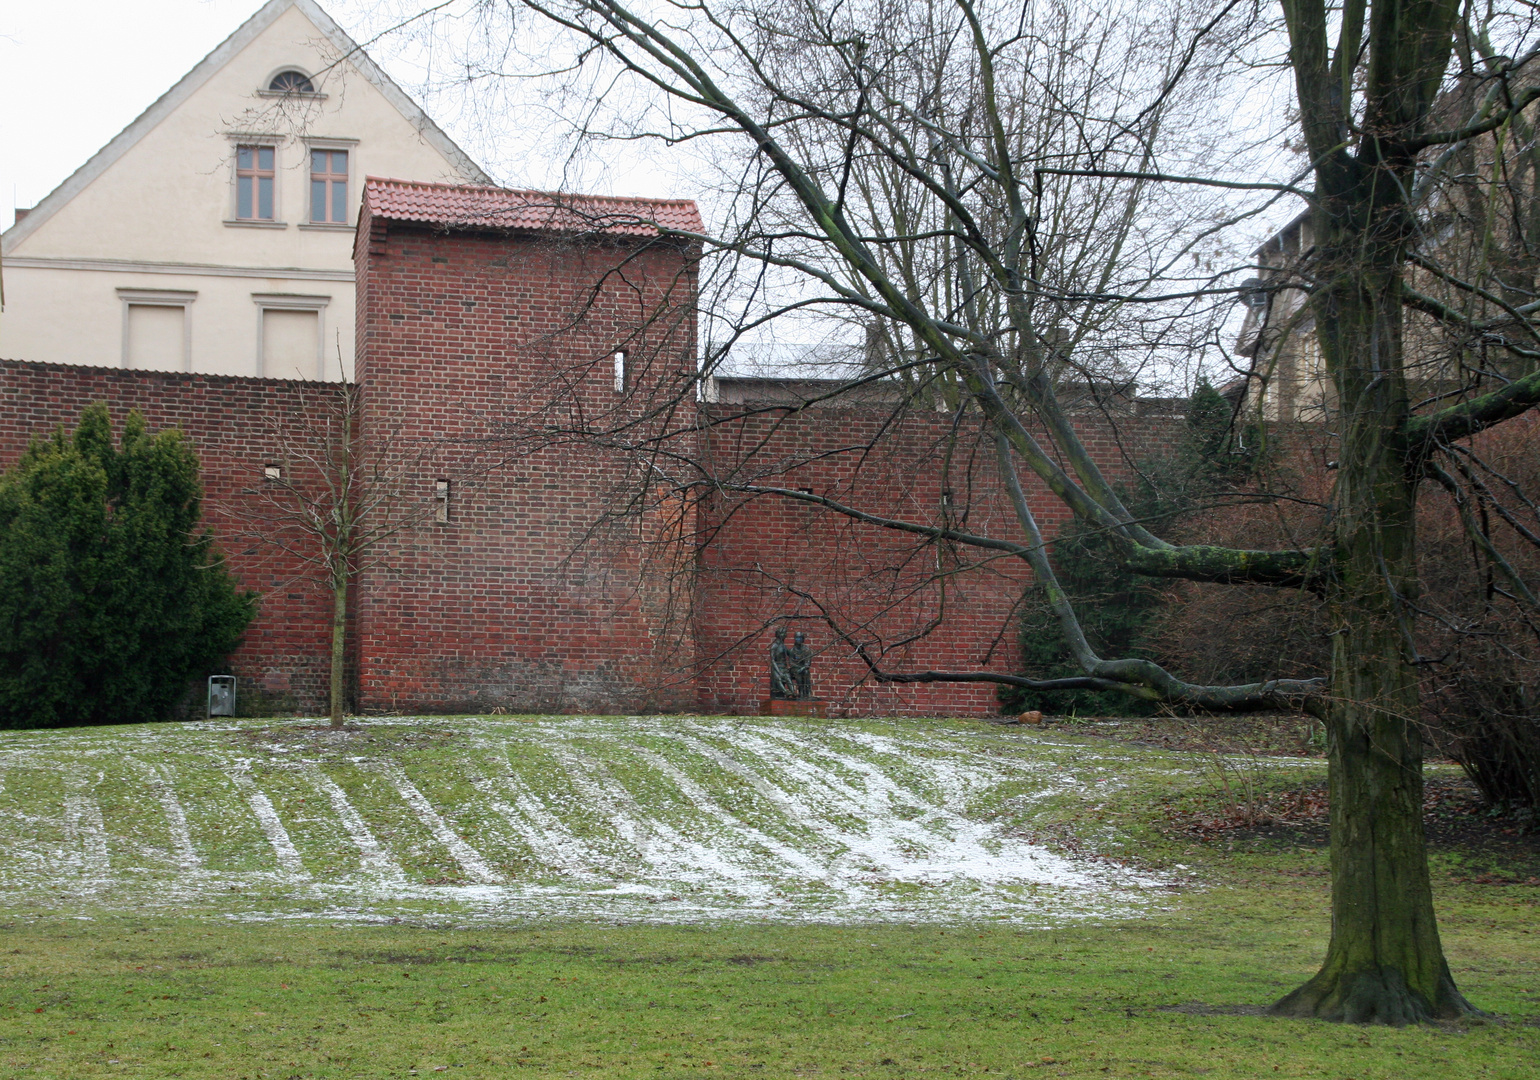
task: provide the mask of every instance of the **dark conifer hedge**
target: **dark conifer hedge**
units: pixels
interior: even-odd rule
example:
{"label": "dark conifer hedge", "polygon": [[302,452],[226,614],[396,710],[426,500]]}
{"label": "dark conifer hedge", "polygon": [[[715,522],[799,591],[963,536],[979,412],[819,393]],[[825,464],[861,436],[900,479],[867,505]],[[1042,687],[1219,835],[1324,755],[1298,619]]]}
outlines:
{"label": "dark conifer hedge", "polygon": [[[1184,429],[1175,451],[1163,459],[1141,462],[1140,481],[1120,487],[1119,496],[1134,518],[1172,528],[1217,490],[1244,484],[1262,462],[1260,432],[1237,430],[1234,406],[1205,378],[1189,401]],[[1093,649],[1105,657],[1161,659],[1148,637],[1167,598],[1169,583],[1135,574],[1122,567],[1122,550],[1103,529],[1074,520],[1061,528],[1051,543],[1051,559]],[[1023,675],[1041,680],[1082,675],[1040,584],[1028,586],[1020,608],[1019,637]],[[1036,710],[1051,714],[1106,715],[1144,715],[1158,710],[1155,704],[1115,691],[1070,690],[1042,691],[1001,685],[996,692],[1003,713]],[[1227,671],[1214,676],[1213,682],[1244,682],[1257,677],[1249,672]]]}
{"label": "dark conifer hedge", "polygon": [[232,650],[255,612],[255,594],[237,591],[207,530],[201,528],[201,489],[196,455],[178,430],[148,433],[142,415],[131,413],[117,448],[105,404],[87,407],[72,438],[61,428],[50,440],[33,442],[19,463],[0,478],[0,728],[29,728],[164,720],[195,678],[205,674]]}

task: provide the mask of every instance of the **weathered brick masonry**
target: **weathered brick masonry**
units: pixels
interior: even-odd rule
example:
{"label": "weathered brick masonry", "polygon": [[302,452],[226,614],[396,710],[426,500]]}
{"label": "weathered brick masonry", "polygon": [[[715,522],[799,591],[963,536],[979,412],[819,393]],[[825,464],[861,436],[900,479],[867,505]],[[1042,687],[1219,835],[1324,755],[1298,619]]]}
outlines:
{"label": "weathered brick masonry", "polygon": [[[780,623],[806,630],[820,651],[815,689],[837,710],[854,713],[983,715],[999,711],[993,685],[948,683],[898,684],[877,682],[853,646],[858,642],[877,667],[890,672],[1014,670],[1019,654],[1013,611],[1031,577],[1019,557],[900,533],[777,496],[716,498],[706,509],[698,574],[696,647],[701,658],[700,700],[707,709],[735,709],[764,696],[765,649],[770,627]],[[904,411],[877,403],[858,409],[817,408],[779,412],[750,404],[731,424],[711,427],[707,449],[715,475],[725,479],[808,491],[871,514],[1011,540],[1021,534],[998,476],[993,447],[976,426],[955,426],[950,415],[927,410]],[[1114,426],[1099,415],[1082,425],[1082,435],[1109,475],[1127,478],[1134,463],[1169,449],[1174,427],[1169,418],[1128,416]],[[1033,474],[1018,477],[1045,535],[1051,537],[1069,514]]]}
{"label": "weathered brick masonry", "polygon": [[[709,499],[686,500],[645,482],[663,474],[809,490],[871,512],[1006,537],[1018,532],[996,479],[992,446],[945,414],[921,410],[894,418],[892,404],[874,400],[856,408],[752,408],[695,404],[694,378],[697,251],[660,235],[650,221],[699,230],[693,204],[583,199],[370,180],[357,238],[358,383],[365,436],[397,446],[405,490],[428,506],[448,480],[447,521],[429,516],[381,542],[358,575],[350,635],[362,710],[752,710],[768,692],[764,655],[775,624],[806,630],[818,651],[814,690],[838,712],[987,714],[996,710],[993,687],[975,684],[879,685],[853,647],[888,671],[1011,669],[1018,655],[1011,614],[1027,578],[1019,558],[948,545],[937,546],[807,505],[717,487]],[[278,525],[263,522],[262,469],[278,455],[275,425],[314,442],[338,403],[337,387],[291,382],[0,362],[0,466],[14,461],[28,439],[74,421],[89,402],[107,400],[117,421],[137,407],[154,427],[180,426],[201,454],[210,520],[240,581],[264,593],[260,615],[230,663],[239,676],[303,710],[324,706],[328,602],[320,574],[270,541]],[[1086,426],[1090,449],[1115,474],[1157,449],[1173,430],[1167,417],[1131,417]],[[1060,504],[1024,475],[1028,495],[1049,535],[1065,517]],[[667,461],[623,452],[667,430]],[[624,352],[624,392],[616,391],[616,352]]]}
{"label": "weathered brick masonry", "polygon": [[247,688],[260,687],[270,695],[270,707],[314,708],[326,692],[329,595],[304,561],[287,553],[260,497],[266,466],[281,460],[276,428],[302,433],[312,428],[308,416],[332,408],[338,389],[335,385],[264,379],[121,370],[0,360],[0,468],[14,463],[32,438],[49,436],[61,424],[72,431],[86,405],[107,401],[118,433],[130,410],[143,412],[152,430],[175,426],[183,431],[199,455],[205,489],[205,518],[217,535],[238,581],[262,594],[260,613],[231,660],[232,667],[246,677]]}
{"label": "weathered brick masonry", "polygon": [[[694,707],[689,626],[652,601],[653,582],[645,572],[647,515],[624,513],[631,473],[626,455],[592,448],[573,437],[580,428],[620,429],[635,435],[649,426],[641,405],[694,371],[696,284],[692,250],[634,225],[638,211],[652,215],[658,208],[606,199],[530,208],[536,197],[493,204],[491,220],[466,220],[486,207],[442,205],[460,189],[400,185],[421,198],[404,207],[390,200],[396,189],[370,186],[357,243],[359,378],[367,426],[420,445],[439,444],[437,479],[450,481],[449,520],[393,538],[359,582],[359,692],[366,707],[397,709],[623,710]],[[625,393],[616,392],[616,352],[629,357]],[[687,225],[700,228],[691,205]]]}

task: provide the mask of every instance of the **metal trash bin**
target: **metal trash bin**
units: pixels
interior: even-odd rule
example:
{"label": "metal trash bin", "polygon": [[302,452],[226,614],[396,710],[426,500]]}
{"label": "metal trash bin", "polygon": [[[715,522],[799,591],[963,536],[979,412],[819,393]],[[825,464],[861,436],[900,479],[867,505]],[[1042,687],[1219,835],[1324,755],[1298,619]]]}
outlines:
{"label": "metal trash bin", "polygon": [[207,716],[233,716],[235,712],[236,694],[236,677],[225,675],[209,676],[208,683]]}

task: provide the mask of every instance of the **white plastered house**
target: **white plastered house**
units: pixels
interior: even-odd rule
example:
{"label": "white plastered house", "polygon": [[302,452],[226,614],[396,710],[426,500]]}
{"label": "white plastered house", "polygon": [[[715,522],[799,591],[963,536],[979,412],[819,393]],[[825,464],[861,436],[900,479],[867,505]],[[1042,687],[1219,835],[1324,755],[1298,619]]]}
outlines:
{"label": "white plastered house", "polygon": [[3,233],[4,312],[0,314],[0,356],[19,360],[169,371],[324,380],[342,379],[351,369],[354,327],[353,233],[364,175],[464,184],[492,182],[313,0],[271,0],[71,176]]}

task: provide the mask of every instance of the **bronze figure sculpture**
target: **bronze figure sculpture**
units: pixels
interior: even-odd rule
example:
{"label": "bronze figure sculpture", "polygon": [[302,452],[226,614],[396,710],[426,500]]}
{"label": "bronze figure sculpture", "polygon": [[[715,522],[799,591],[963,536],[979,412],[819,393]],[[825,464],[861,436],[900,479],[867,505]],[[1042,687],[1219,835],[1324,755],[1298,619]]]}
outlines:
{"label": "bronze figure sculpture", "polygon": [[778,627],[774,633],[774,640],[770,648],[770,666],[771,698],[781,700],[793,699],[798,696],[791,668],[791,650],[786,644],[785,639],[787,631],[784,627]]}
{"label": "bronze figure sculpture", "polygon": [[789,672],[795,691],[795,697],[799,700],[812,700],[811,672],[812,650],[806,642],[805,634],[799,631],[795,635],[793,646],[789,650]]}

